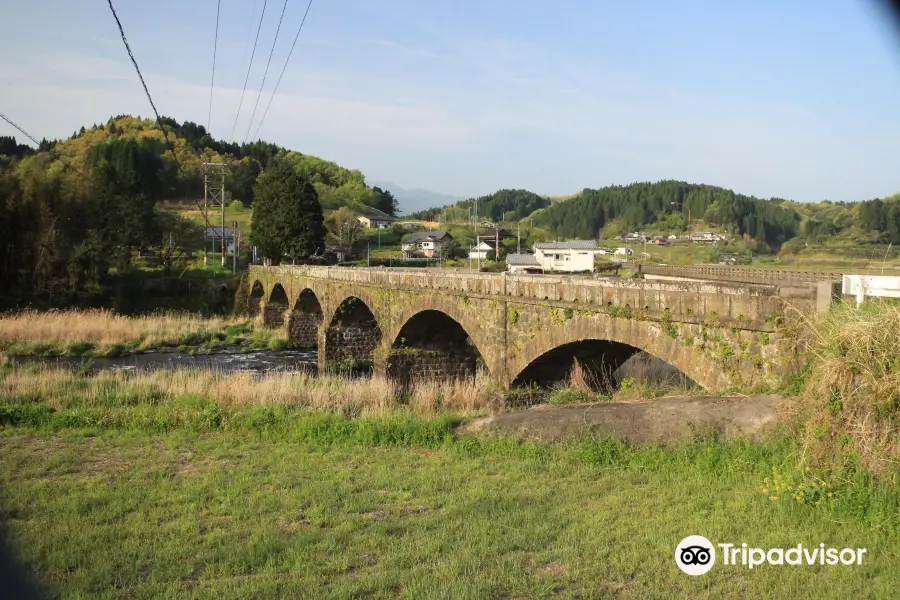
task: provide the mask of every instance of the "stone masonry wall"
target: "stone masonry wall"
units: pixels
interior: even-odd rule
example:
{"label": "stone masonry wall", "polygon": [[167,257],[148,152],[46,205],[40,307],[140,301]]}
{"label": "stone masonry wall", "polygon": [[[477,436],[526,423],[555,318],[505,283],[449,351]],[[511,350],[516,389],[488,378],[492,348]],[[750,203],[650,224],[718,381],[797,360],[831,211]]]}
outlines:
{"label": "stone masonry wall", "polygon": [[325,360],[326,366],[332,366],[358,368],[372,368],[374,359],[374,351],[380,341],[380,334],[377,328],[368,325],[352,324],[345,325],[333,325],[326,330],[325,349]]}
{"label": "stone masonry wall", "polygon": [[387,361],[388,366],[387,371],[388,375],[391,379],[399,382],[401,386],[408,386],[411,381],[419,379],[434,380],[454,380],[471,379],[475,378],[476,364],[474,357],[461,356],[457,353],[438,350],[401,349],[392,351]]}
{"label": "stone masonry wall", "polygon": [[266,327],[279,327],[284,326],[285,320],[285,313],[288,309],[288,305],[275,302],[270,302],[265,304],[263,312],[263,322]]}
{"label": "stone masonry wall", "polygon": [[317,346],[317,338],[319,325],[321,321],[321,315],[314,313],[306,313],[296,310],[289,314],[287,320],[288,336],[288,340],[291,345],[297,348],[306,349],[311,349]]}

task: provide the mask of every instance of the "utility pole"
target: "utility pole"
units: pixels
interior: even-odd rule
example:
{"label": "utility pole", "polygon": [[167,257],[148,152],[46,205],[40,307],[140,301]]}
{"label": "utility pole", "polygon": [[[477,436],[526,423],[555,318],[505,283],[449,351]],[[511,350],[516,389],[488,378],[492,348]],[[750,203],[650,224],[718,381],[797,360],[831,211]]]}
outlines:
{"label": "utility pole", "polygon": [[[221,212],[221,226],[220,235],[221,263],[224,268],[226,264],[226,247],[227,243],[225,227],[225,180],[227,165],[223,163],[203,163],[204,185],[204,220],[208,225],[210,209],[220,208]],[[204,266],[208,260],[206,244],[204,239]]]}
{"label": "utility pole", "polygon": [[517,224],[517,254],[521,254],[521,241],[520,230],[521,222],[520,220]]}
{"label": "utility pole", "polygon": [[688,266],[692,264],[692,235],[691,216],[691,212],[689,207],[688,210],[688,241],[687,262]]}
{"label": "utility pole", "polygon": [[237,259],[239,250],[238,237],[238,223],[234,220],[232,230],[233,254],[233,274],[236,275],[237,269]]}

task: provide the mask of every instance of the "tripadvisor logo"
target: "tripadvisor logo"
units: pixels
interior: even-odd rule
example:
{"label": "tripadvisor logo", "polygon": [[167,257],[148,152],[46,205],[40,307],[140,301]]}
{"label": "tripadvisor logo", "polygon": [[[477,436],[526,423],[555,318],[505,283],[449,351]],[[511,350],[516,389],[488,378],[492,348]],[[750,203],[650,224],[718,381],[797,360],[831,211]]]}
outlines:
{"label": "tripadvisor logo", "polygon": [[691,535],[682,540],[675,549],[675,563],[684,573],[694,576],[705,574],[715,565],[717,556],[716,548],[719,549],[723,566],[742,566],[751,569],[764,564],[775,565],[862,565],[866,548],[847,548],[839,549],[825,546],[824,542],[817,546],[807,547],[801,544],[788,548],[774,548],[766,549],[749,547],[746,543],[741,544],[723,543],[715,545],[703,536]]}

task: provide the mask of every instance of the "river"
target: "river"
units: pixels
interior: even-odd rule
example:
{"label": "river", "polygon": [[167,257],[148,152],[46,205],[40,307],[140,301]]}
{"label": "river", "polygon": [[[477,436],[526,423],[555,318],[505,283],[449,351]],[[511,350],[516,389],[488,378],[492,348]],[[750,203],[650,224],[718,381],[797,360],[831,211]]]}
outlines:
{"label": "river", "polygon": [[159,352],[153,351],[112,358],[42,357],[10,356],[9,361],[14,365],[39,364],[61,367],[74,370],[82,369],[91,374],[105,370],[130,371],[178,370],[191,369],[228,373],[245,372],[290,372],[301,371],[314,373],[317,369],[317,354],[315,350],[267,350],[246,352],[236,349],[227,349],[208,354],[191,354],[184,352]]}

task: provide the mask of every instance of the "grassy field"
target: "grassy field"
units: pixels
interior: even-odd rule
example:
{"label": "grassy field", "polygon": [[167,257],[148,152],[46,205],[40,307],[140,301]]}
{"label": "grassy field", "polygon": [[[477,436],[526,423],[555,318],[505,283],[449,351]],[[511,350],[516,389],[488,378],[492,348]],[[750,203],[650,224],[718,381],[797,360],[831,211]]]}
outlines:
{"label": "grassy field", "polygon": [[[289,422],[229,431],[125,431],[4,429],[0,437],[3,514],[21,557],[63,598],[95,598],[587,598],[752,597],[889,598],[900,583],[897,490],[869,487],[863,479],[832,483],[835,494],[822,504],[804,504],[762,492],[773,467],[790,472],[795,448],[785,441],[758,446],[700,442],[677,449],[630,449],[616,442],[586,440],[568,445],[548,447],[496,439],[456,438],[449,428],[412,421],[351,421],[329,428],[321,417],[294,415]],[[672,559],[675,545],[689,534],[765,548],[825,544],[867,548],[868,563],[851,567],[717,567],[705,577],[691,578],[678,571]]]}

